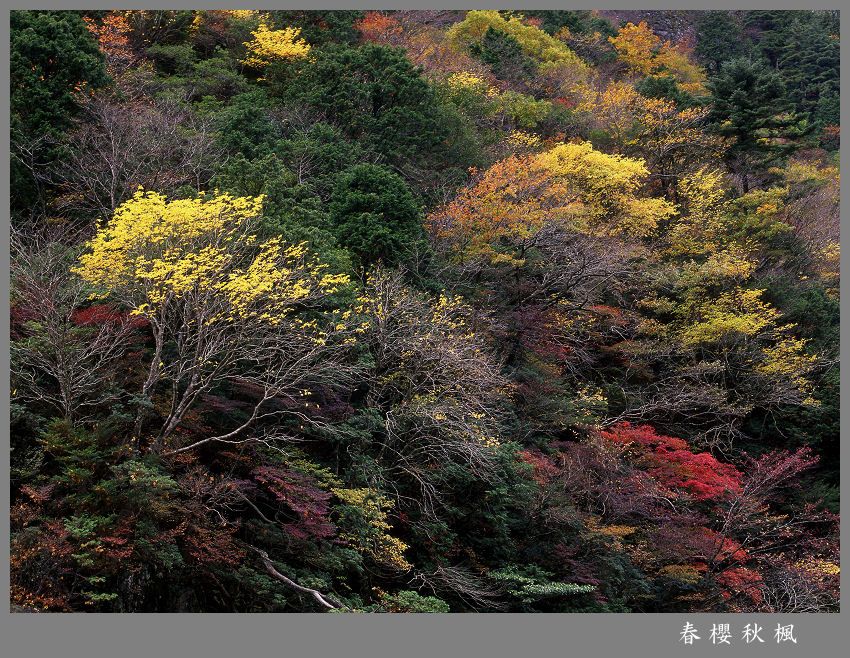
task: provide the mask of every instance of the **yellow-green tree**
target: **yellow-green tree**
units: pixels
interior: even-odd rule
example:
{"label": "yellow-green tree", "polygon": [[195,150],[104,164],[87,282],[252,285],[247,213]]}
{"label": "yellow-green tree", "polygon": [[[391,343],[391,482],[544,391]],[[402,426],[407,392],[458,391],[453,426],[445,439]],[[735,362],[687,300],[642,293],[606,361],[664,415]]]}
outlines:
{"label": "yellow-green tree", "polygon": [[450,41],[458,46],[467,47],[481,39],[490,28],[501,31],[517,40],[524,54],[537,62],[540,73],[547,73],[560,69],[569,69],[580,79],[587,73],[587,66],[567,45],[551,36],[536,26],[525,23],[520,16],[503,17],[497,10],[472,10],[467,13],[464,21],[456,24],[448,31],[447,36]]}
{"label": "yellow-green tree", "polygon": [[214,440],[233,440],[267,414],[265,403],[276,397],[292,395],[310,378],[321,373],[330,351],[327,339],[314,321],[302,321],[295,311],[309,306],[347,282],[346,276],[326,274],[324,266],[309,257],[303,245],[287,246],[278,237],[260,242],[255,233],[262,210],[262,199],[215,194],[205,198],[168,201],[160,193],[140,191],[117,209],[111,221],[92,238],[75,271],[104,297],[118,302],[150,323],[154,347],[141,393],[143,402],[138,411],[134,434],[140,440],[146,409],[153,406],[161,384],[170,383],[165,405],[154,410],[162,421],[153,435],[152,449],[159,452],[200,395],[225,381],[237,381],[255,391],[257,400],[248,419],[233,431],[169,451],[178,452]]}
{"label": "yellow-green tree", "polygon": [[627,408],[619,418],[632,421],[661,423],[669,431],[727,445],[741,434],[741,424],[753,411],[770,412],[788,405],[814,405],[812,376],[820,362],[798,330],[771,301],[758,270],[766,261],[766,246],[771,239],[792,229],[781,219],[785,189],[761,190],[727,201],[721,172],[702,170],[682,178],[680,214],[662,236],[647,267],[651,277],[638,305],[643,316],[634,340],[625,341],[618,347],[638,369],[653,369],[654,377],[638,386],[624,386]]}
{"label": "yellow-green tree", "polygon": [[562,144],[539,156],[539,161],[551,174],[554,179],[564,183],[583,209],[583,219],[576,226],[592,233],[605,234],[627,233],[642,237],[652,232],[660,221],[671,216],[675,210],[672,205],[663,200],[642,196],[638,191],[650,172],[642,160],[607,154],[595,150],[589,142]]}
{"label": "yellow-green tree", "polygon": [[529,95],[510,90],[502,91],[493,86],[483,77],[467,72],[458,72],[447,76],[438,83],[446,98],[480,123],[504,130],[515,125],[522,128],[534,128],[540,122],[544,120],[552,108],[551,102],[544,100],[536,100]]}
{"label": "yellow-green tree", "polygon": [[407,571],[413,567],[404,557],[404,552],[409,546],[389,533],[393,529],[387,519],[388,513],[393,507],[393,501],[378,492],[366,488],[350,489],[337,487],[331,490],[345,505],[345,521],[350,529],[340,532],[340,537],[348,542],[360,552],[367,555],[377,563],[396,571]]}
{"label": "yellow-green tree", "polygon": [[808,377],[818,364],[818,357],[807,352],[807,340],[796,337],[794,325],[783,321],[782,314],[765,299],[765,290],[756,286],[752,276],[755,266],[743,254],[732,249],[714,254],[702,263],[689,262],[680,269],[672,268],[657,273],[656,292],[641,301],[648,316],[642,321],[638,339],[621,344],[620,348],[639,369],[652,364],[658,374],[640,387],[627,387],[628,409],[621,418],[634,421],[662,423],[686,435],[696,435],[704,441],[729,446],[741,433],[741,423],[753,410],[774,411],[786,405],[814,405],[812,380]]}

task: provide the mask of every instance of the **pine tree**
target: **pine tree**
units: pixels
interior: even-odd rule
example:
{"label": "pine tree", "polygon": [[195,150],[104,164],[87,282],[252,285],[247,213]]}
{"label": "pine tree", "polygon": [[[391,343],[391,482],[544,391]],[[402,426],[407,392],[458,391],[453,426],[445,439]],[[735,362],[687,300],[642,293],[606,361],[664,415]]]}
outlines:
{"label": "pine tree", "polygon": [[698,38],[694,52],[702,61],[710,74],[715,75],[719,72],[722,62],[733,58],[741,54],[740,31],[730,16],[728,11],[707,11],[702,15],[697,24]]}
{"label": "pine tree", "polygon": [[340,175],[330,201],[329,208],[339,242],[351,251],[359,260],[361,278],[365,281],[370,266],[379,261],[392,266],[404,260],[403,252],[423,236],[422,222],[419,208],[414,198],[402,179],[390,170],[380,166],[364,163],[349,168]]}
{"label": "pine tree", "polygon": [[732,141],[725,155],[727,166],[740,176],[743,194],[749,191],[750,177],[793,152],[799,146],[794,141],[806,133],[807,129],[796,114],[792,113],[790,104],[786,98],[784,85],[779,75],[769,70],[761,63],[740,58],[724,63],[719,74],[709,85],[712,92],[714,105],[709,119],[714,123],[718,134]]}
{"label": "pine tree", "polygon": [[836,35],[830,36],[823,27],[812,21],[805,22],[795,21],[787,31],[787,36],[783,39],[784,46],[778,58],[777,64],[785,84],[789,100],[795,105],[796,111],[810,119],[817,111],[821,97],[828,97],[833,94],[837,96],[840,86],[840,46]]}

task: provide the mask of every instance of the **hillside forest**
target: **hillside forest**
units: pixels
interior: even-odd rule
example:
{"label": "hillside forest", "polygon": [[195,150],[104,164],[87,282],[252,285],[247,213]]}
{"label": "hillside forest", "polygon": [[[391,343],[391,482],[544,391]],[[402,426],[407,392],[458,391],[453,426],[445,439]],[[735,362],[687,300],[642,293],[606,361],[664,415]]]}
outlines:
{"label": "hillside forest", "polygon": [[834,612],[839,610],[839,17],[837,11],[31,11],[10,12],[10,114],[11,604],[15,610],[75,612]]}

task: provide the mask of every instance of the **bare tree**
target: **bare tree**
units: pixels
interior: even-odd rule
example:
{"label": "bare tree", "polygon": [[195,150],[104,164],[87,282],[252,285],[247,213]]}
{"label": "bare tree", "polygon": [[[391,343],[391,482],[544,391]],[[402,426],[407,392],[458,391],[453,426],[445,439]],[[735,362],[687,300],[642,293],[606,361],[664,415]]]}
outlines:
{"label": "bare tree", "polygon": [[[35,201],[29,209],[29,221],[36,221],[46,217],[48,210],[46,189],[47,173],[48,169],[51,165],[53,158],[50,153],[50,146],[53,141],[52,137],[46,133],[33,137],[20,130],[12,130],[10,137],[10,156],[12,160],[16,161],[28,171],[30,179],[35,187]],[[15,191],[11,190],[14,200]]]}
{"label": "bare tree", "polygon": [[421,590],[427,587],[435,595],[442,593],[448,593],[459,598],[475,609],[480,609],[494,611],[502,611],[507,608],[507,604],[499,599],[503,592],[486,583],[467,568],[458,565],[452,566],[437,565],[434,570],[427,572],[416,571],[408,584]]}
{"label": "bare tree", "polygon": [[484,479],[492,476],[494,453],[499,438],[497,402],[507,387],[495,360],[489,357],[483,339],[472,331],[469,321],[471,310],[457,299],[442,297],[435,300],[406,286],[401,273],[378,269],[371,277],[357,309],[363,319],[361,343],[368,347],[372,364],[365,374],[368,389],[366,405],[383,419],[383,435],[380,440],[379,459],[386,459],[391,471],[405,473],[419,488],[422,494],[417,501],[425,514],[433,514],[440,499],[440,491],[434,480],[433,465],[452,461],[465,463]]}
{"label": "bare tree", "polygon": [[85,310],[86,301],[92,291],[90,286],[70,271],[78,240],[76,231],[54,227],[28,234],[14,230],[11,237],[11,295],[13,314],[18,320],[10,351],[14,398],[43,403],[61,414],[66,421],[77,424],[86,420],[102,406],[123,396],[118,384],[118,374],[132,336],[137,333],[138,319],[103,305]]}
{"label": "bare tree", "polygon": [[795,569],[775,564],[767,573],[760,591],[763,602],[763,611],[773,613],[819,613],[827,611],[832,602],[813,582],[802,573]]}
{"label": "bare tree", "polygon": [[190,186],[199,192],[212,176],[215,167],[223,158],[223,152],[215,145],[212,117],[199,117],[187,104],[172,96],[153,101],[143,98],[123,103],[107,92],[81,99],[81,116],[75,127],[59,145],[66,155],[53,170],[36,172],[45,182],[56,186],[60,192],[56,205],[59,210],[87,213],[97,212],[104,221],[140,187],[172,194],[182,186]]}

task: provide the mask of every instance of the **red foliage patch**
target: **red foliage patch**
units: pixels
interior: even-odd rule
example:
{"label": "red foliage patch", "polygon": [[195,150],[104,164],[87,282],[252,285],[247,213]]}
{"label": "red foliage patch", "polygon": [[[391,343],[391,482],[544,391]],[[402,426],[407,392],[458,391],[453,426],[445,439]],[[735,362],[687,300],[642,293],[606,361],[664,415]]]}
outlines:
{"label": "red foliage patch", "polygon": [[105,304],[94,305],[84,309],[78,309],[73,312],[71,316],[71,321],[80,326],[101,326],[107,324],[118,325],[126,322],[130,327],[139,328],[147,325],[148,321],[139,315],[131,316],[128,312],[116,310],[113,306]]}
{"label": "red foliage patch", "polygon": [[724,598],[728,599],[732,598],[735,594],[744,593],[755,604],[761,603],[763,598],[761,593],[762,579],[761,575],[756,571],[743,567],[733,567],[722,572],[715,577],[716,582],[721,586]]}
{"label": "red foliage patch", "polygon": [[559,469],[554,464],[552,459],[537,451],[524,450],[520,454],[520,458],[526,463],[533,466],[532,476],[534,480],[540,484],[544,484],[553,477],[559,473]]}
{"label": "red foliage patch", "polygon": [[743,474],[731,465],[722,463],[708,453],[695,454],[689,450],[686,442],[681,439],[656,434],[654,429],[648,425],[633,427],[628,423],[621,423],[607,432],[599,432],[603,438],[619,444],[629,444],[636,449],[638,462],[665,487],[685,490],[697,500],[707,500],[720,499],[739,492]]}
{"label": "red foliage patch", "polygon": [[401,32],[401,28],[396,20],[377,11],[370,11],[365,13],[363,17],[353,24],[361,33],[363,39],[368,42],[379,43],[384,39],[388,33],[397,33]]}

